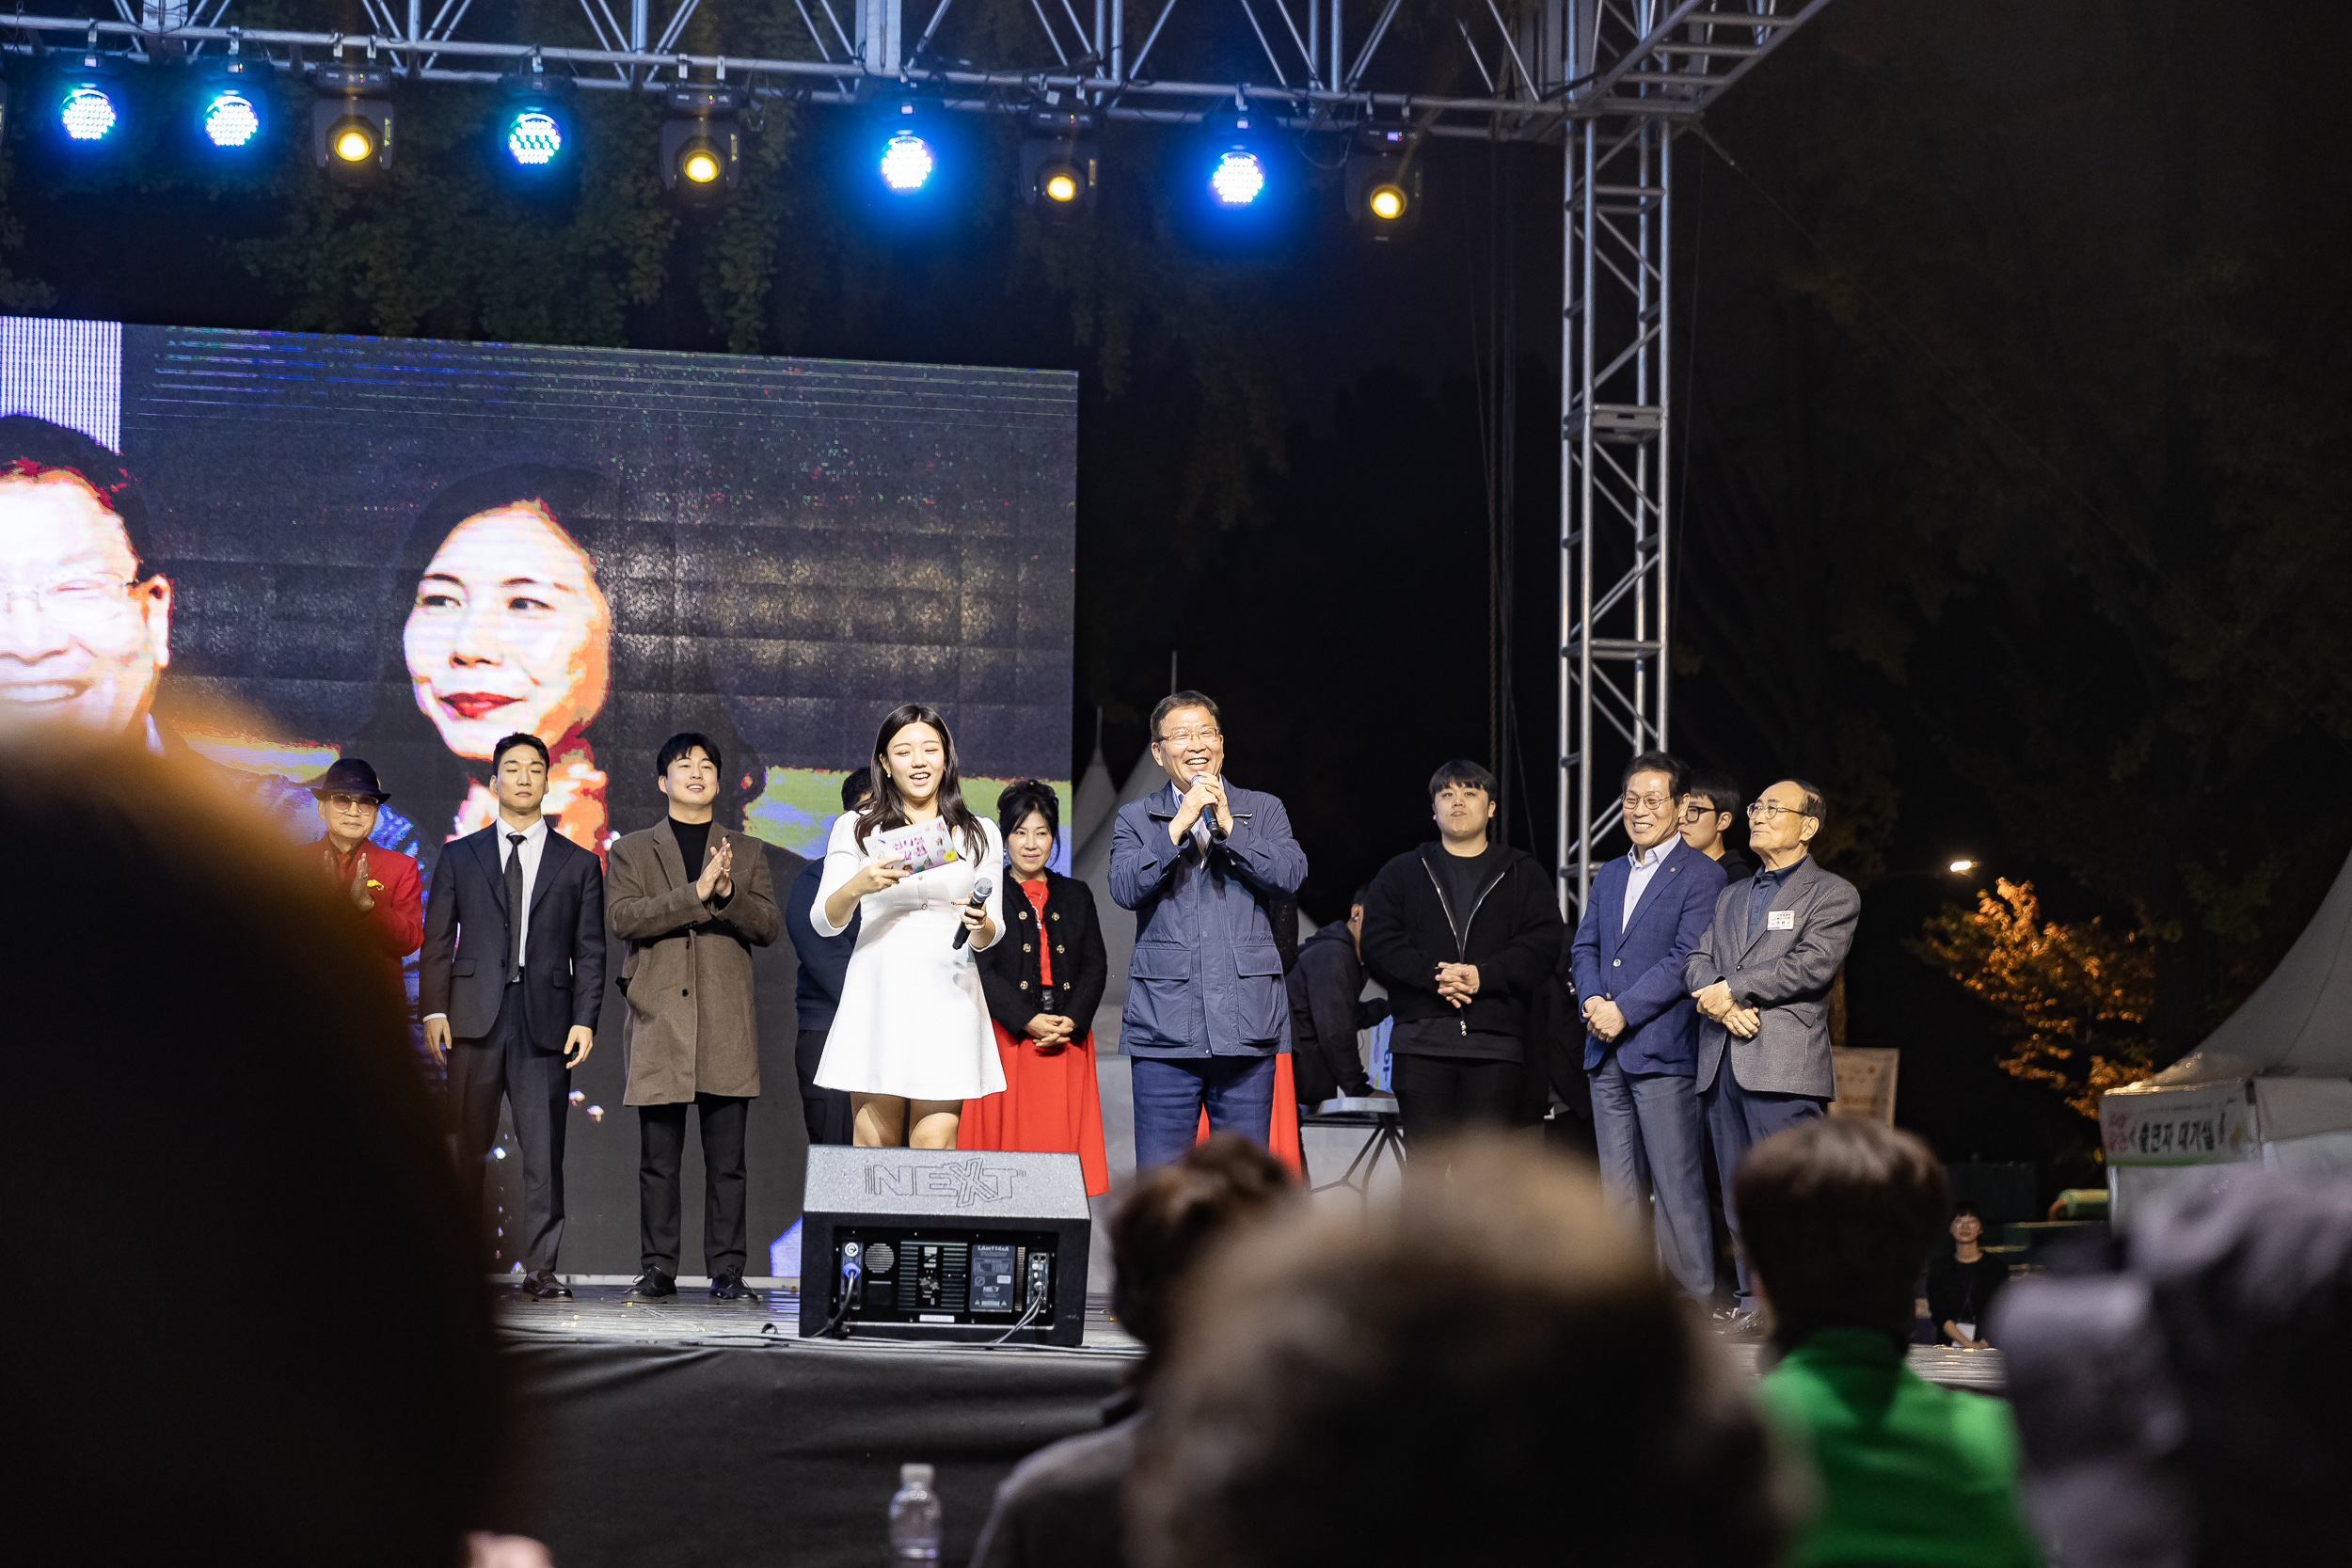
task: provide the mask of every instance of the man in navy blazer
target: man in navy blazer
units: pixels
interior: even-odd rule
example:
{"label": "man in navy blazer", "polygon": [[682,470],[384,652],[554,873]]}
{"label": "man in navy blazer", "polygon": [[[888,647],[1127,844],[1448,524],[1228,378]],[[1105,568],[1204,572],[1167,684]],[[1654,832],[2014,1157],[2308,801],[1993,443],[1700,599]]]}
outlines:
{"label": "man in navy blazer", "polygon": [[1708,930],[1725,878],[1722,866],[1678,835],[1686,769],[1673,755],[1654,751],[1633,758],[1623,778],[1623,815],[1632,851],[1605,864],[1595,877],[1570,951],[1573,980],[1587,1026],[1584,1065],[1593,1089],[1594,1125],[1605,1195],[1636,1224],[1653,1194],[1658,1253],[1683,1293],[1704,1307],[1714,1290],[1713,1246],[1702,1163],[1702,1118],[1694,1085],[1699,1019],[1684,982],[1687,958]]}
{"label": "man in navy blazer", "polygon": [[494,1143],[501,1097],[510,1106],[522,1162],[524,1211],[520,1243],[524,1293],[538,1299],[571,1296],[553,1272],[564,1220],[563,1161],[571,1072],[592,1051],[606,982],[605,886],[598,858],[557,833],[542,813],[548,771],[548,750],[533,736],[517,734],[499,740],[491,757],[500,813],[494,825],[447,845],[433,875],[420,968],[420,1006],[427,1048],[446,1066],[456,1127],[459,1165],[480,1213],[480,1175]]}

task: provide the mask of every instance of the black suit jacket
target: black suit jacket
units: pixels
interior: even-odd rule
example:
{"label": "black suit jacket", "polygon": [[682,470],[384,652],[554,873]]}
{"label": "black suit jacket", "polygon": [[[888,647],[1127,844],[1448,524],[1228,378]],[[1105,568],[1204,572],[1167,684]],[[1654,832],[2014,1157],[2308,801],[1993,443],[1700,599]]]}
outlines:
{"label": "black suit jacket", "polygon": [[975,956],[991,1016],[1017,1038],[1025,1035],[1028,1022],[1040,1012],[1041,965],[1036,948],[1041,940],[1051,945],[1055,992],[1061,1001],[1053,1011],[1073,1019],[1083,1036],[1089,1030],[1107,984],[1107,958],[1090,889],[1085,882],[1047,870],[1047,897],[1042,937],[1027,896],[1008,865],[1002,901],[1006,930],[996,942]]}
{"label": "black suit jacket", "polygon": [[[446,845],[432,880],[420,966],[420,1015],[447,1014],[454,1038],[482,1039],[494,1030],[505,990],[504,962],[512,939],[498,839],[501,828],[496,825]],[[604,994],[607,956],[602,870],[596,856],[561,836],[550,825],[532,895],[522,987],[528,1037],[540,1051],[561,1051],[569,1026],[596,1028]]]}

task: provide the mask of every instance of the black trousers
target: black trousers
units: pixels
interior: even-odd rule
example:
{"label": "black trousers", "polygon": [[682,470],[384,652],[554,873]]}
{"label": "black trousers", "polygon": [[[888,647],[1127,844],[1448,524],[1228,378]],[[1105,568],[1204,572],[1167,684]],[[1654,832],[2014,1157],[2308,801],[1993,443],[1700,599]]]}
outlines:
{"label": "black trousers", "polygon": [[[699,1094],[690,1106],[698,1111],[705,1172],[705,1261],[708,1275],[743,1274],[747,1255],[745,1132],[749,1099]],[[677,1275],[682,1219],[681,1170],[690,1101],[638,1107],[641,1131],[641,1266]]]}
{"label": "black trousers", "polygon": [[808,1142],[812,1145],[848,1146],[853,1142],[850,1095],[848,1091],[819,1087],[815,1081],[828,1037],[828,1030],[799,1030],[796,1042],[796,1070]]}
{"label": "black trousers", "polygon": [[1510,1124],[1523,1071],[1520,1063],[1479,1057],[1401,1054],[1393,1057],[1392,1086],[1398,1101],[1402,1131],[1408,1146],[1474,1127],[1502,1127]]}
{"label": "black trousers", "polygon": [[496,1138],[501,1098],[510,1109],[521,1158],[524,1208],[516,1248],[527,1272],[554,1269],[564,1223],[564,1160],[570,1076],[562,1050],[539,1051],[529,1038],[522,986],[507,985],[492,1033],[478,1039],[453,1039],[447,1065],[447,1086],[453,1102],[460,1177],[471,1198],[471,1213],[481,1214],[484,1168]]}

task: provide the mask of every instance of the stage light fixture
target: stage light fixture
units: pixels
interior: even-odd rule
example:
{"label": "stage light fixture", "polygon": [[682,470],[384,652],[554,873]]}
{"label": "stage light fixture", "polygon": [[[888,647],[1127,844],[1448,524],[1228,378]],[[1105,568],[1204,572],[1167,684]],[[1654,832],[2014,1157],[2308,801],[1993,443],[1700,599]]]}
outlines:
{"label": "stage light fixture", "polygon": [[1418,221],[1422,203],[1421,178],[1416,157],[1418,143],[1407,121],[1373,119],[1361,123],[1352,136],[1345,166],[1344,185],[1350,217],[1372,240],[1387,240],[1412,228]]}
{"label": "stage light fixture", "polygon": [[717,200],[738,182],[740,154],[739,115],[745,100],[740,88],[717,83],[676,85],[669,88],[664,102],[668,112],[660,132],[660,170],[665,190],[688,204]]}
{"label": "stage light fixture", "polygon": [[1267,203],[1275,186],[1274,168],[1266,137],[1275,127],[1264,116],[1246,103],[1203,119],[1206,136],[1205,188],[1211,209],[1232,214],[1244,214]]}
{"label": "stage light fixture", "polygon": [[196,97],[196,132],[200,148],[220,155],[234,155],[262,146],[268,138],[273,93],[270,78],[272,68],[266,59],[244,57],[234,52],[200,75]]}
{"label": "stage light fixture", "polygon": [[511,174],[535,183],[554,179],[575,164],[571,98],[575,89],[571,77],[545,71],[542,62],[534,57],[528,68],[502,79],[503,103],[491,122],[494,163]]}
{"label": "stage light fixture", "polygon": [[1025,204],[1041,219],[1056,222],[1094,205],[1099,166],[1099,112],[1082,103],[1062,104],[1057,92],[1031,103],[1025,115],[1024,137],[1020,149],[1021,194]]}
{"label": "stage light fixture", "polygon": [[928,211],[932,204],[926,198],[943,188],[942,172],[947,161],[948,145],[932,101],[903,90],[880,100],[874,106],[874,138],[866,143],[866,179],[878,178],[882,191],[891,203]]}
{"label": "stage light fixture", "polygon": [[63,147],[77,154],[92,153],[120,143],[130,106],[115,61],[92,48],[72,55],[55,77],[51,107],[51,132]]}
{"label": "stage light fixture", "polygon": [[364,182],[389,168],[394,153],[394,117],[389,69],[372,61],[358,66],[340,62],[313,67],[310,76],[319,97],[312,106],[313,163],[342,182]]}

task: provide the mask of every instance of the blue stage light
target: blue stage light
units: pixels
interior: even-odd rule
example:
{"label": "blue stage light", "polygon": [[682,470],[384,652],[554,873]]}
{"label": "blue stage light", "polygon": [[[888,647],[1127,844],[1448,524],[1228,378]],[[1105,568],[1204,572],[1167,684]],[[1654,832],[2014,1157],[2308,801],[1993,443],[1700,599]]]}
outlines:
{"label": "blue stage light", "polygon": [[203,108],[202,126],[205,136],[214,147],[225,150],[240,150],[251,144],[262,132],[262,118],[252,99],[241,90],[230,88],[216,91],[208,98]]}
{"label": "blue stage light", "polygon": [[922,190],[935,169],[935,158],[930,146],[921,136],[902,129],[889,138],[880,162],[880,172],[884,182],[894,193],[910,194]]}
{"label": "blue stage light", "polygon": [[111,96],[100,87],[86,83],[71,86],[65,93],[59,106],[59,124],[70,140],[89,145],[101,142],[116,129],[119,117]]}
{"label": "blue stage light", "polygon": [[509,118],[504,142],[508,153],[519,166],[534,168],[546,166],[562,151],[565,144],[564,130],[557,119],[542,107],[532,106],[519,109]]}
{"label": "blue stage light", "polygon": [[1209,182],[1213,194],[1219,202],[1228,207],[1243,207],[1253,203],[1263,191],[1266,182],[1264,166],[1257,154],[1242,148],[1223,152],[1213,168]]}

